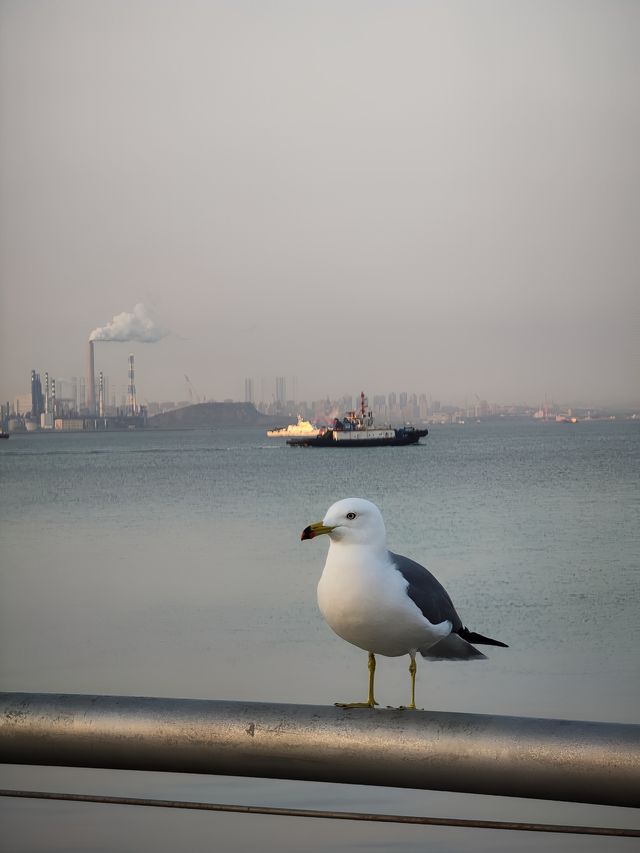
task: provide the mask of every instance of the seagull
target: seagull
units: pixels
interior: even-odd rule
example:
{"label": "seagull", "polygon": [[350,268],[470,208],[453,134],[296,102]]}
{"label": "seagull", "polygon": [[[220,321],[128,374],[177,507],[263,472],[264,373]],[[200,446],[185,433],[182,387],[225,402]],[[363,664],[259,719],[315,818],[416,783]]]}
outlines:
{"label": "seagull", "polygon": [[415,709],[416,654],[435,660],[458,660],[485,659],[485,655],[474,647],[472,643],[508,647],[503,643],[468,630],[463,624],[446,590],[427,569],[415,561],[387,550],[385,526],[381,512],[375,504],[362,498],[345,498],[330,506],[323,520],[306,526],[301,535],[303,541],[327,534],[331,543],[317,590],[319,608],[325,620],[337,635],[368,653],[368,697],[366,702],[336,703],[339,708],[373,708],[378,704],[374,697],[375,654],[393,657],[410,655],[411,699],[406,709]]}

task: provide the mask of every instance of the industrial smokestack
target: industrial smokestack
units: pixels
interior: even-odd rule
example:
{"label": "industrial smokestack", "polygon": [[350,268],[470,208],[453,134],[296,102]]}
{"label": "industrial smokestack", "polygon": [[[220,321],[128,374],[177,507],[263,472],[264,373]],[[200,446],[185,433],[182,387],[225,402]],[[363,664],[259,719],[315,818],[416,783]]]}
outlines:
{"label": "industrial smokestack", "polygon": [[[144,305],[138,302],[134,307],[132,312],[123,312],[114,316],[109,324],[95,329],[89,334],[89,365],[88,370],[87,405],[91,414],[96,414],[96,386],[94,356],[94,342],[125,342],[154,343],[160,340],[168,334],[168,330],[158,326],[148,314]],[[129,385],[127,397],[127,409],[129,414],[136,415],[138,411],[133,374],[133,356],[130,356],[130,364]]]}
{"label": "industrial smokestack", "polygon": [[104,417],[105,413],[104,386],[104,380],[103,373],[101,370],[99,373],[99,385],[98,408],[98,413],[100,417]]}
{"label": "industrial smokestack", "polygon": [[87,398],[87,405],[89,410],[89,414],[95,414],[96,407],[95,380],[94,346],[94,342],[90,339],[88,344],[89,348],[88,353],[88,370],[87,385],[88,389]]}
{"label": "industrial smokestack", "polygon": [[129,363],[128,373],[129,377],[127,396],[127,414],[134,417],[137,413],[137,406],[134,371],[134,355],[130,354],[128,359]]}

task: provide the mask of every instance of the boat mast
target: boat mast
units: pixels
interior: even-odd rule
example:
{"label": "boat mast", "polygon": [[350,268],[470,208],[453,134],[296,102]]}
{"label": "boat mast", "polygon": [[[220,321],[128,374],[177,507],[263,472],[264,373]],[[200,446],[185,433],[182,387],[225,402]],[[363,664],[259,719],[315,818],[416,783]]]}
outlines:
{"label": "boat mast", "polygon": [[373,426],[373,417],[371,409],[367,413],[367,407],[368,403],[363,390],[362,390],[360,397],[360,411],[361,417],[360,419],[362,424],[365,428],[369,428]]}

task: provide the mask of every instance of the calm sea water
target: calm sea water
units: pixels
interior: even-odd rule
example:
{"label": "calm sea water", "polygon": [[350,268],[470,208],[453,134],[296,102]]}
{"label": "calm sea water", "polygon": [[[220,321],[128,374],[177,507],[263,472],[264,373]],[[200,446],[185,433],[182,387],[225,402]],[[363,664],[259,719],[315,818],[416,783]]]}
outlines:
{"label": "calm sea water", "polygon": [[[575,425],[505,422],[434,428],[420,446],[346,451],[289,448],[254,429],[14,436],[0,448],[2,551],[0,622],[0,682],[3,690],[126,694],[308,703],[361,699],[366,691],[366,655],[333,635],[318,613],[314,594],[328,544],[322,540],[300,543],[300,531],[339,498],[358,495],[375,501],[384,513],[390,547],[427,565],[444,582],[467,626],[509,643],[509,650],[490,649],[487,662],[419,664],[418,704],[434,709],[631,722],[639,722],[640,424],[636,422],[585,422]],[[3,801],[5,850],[211,850],[214,836],[221,850],[434,850],[539,850],[540,835],[355,825],[270,818],[146,812],[142,809]],[[490,818],[633,825],[633,815],[620,810],[436,793],[193,776],[3,767],[1,785],[317,808],[327,807]],[[406,660],[379,659],[377,696],[383,705],[407,702],[409,683]],[[545,837],[545,850],[632,850],[630,842]]]}

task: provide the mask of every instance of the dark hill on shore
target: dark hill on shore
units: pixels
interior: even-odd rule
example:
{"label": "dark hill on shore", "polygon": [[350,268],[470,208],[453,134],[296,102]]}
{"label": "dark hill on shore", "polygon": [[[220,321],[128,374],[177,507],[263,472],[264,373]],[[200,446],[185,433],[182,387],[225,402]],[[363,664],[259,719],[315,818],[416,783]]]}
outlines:
{"label": "dark hill on shore", "polygon": [[294,420],[289,418],[279,419],[260,414],[252,403],[226,402],[208,402],[188,406],[154,415],[148,419],[147,424],[148,428],[173,429],[220,427],[241,426],[256,426],[268,428],[275,424],[280,425],[287,421]]}

